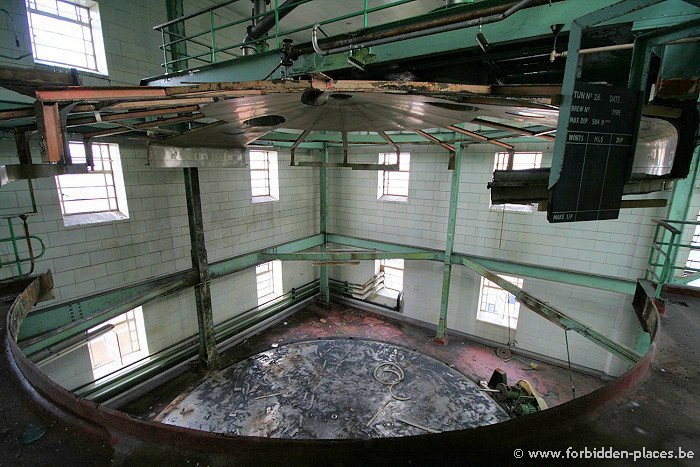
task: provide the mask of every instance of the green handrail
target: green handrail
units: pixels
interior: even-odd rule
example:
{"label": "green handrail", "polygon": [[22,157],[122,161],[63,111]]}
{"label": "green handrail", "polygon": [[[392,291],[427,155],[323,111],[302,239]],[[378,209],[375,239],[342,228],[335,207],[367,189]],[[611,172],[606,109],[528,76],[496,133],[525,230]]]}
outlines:
{"label": "green handrail", "polygon": [[[664,285],[671,284],[679,284],[686,285],[691,280],[685,277],[698,273],[700,269],[688,266],[687,261],[682,265],[673,264],[674,258],[678,258],[678,250],[687,248],[690,252],[700,250],[700,244],[680,242],[684,232],[684,227],[700,225],[698,221],[659,219],[651,219],[656,226],[654,233],[654,239],[650,249],[649,258],[644,278],[654,280],[657,284],[655,293],[656,299],[660,298]],[[682,275],[676,276],[676,271],[683,271]]]}
{"label": "green handrail", "polygon": [[[44,255],[46,250],[44,242],[39,237],[29,234],[29,229],[26,215],[16,216],[23,221],[24,236],[16,236],[13,223],[12,221],[13,217],[6,218],[8,223],[8,229],[11,236],[4,238],[0,238],[0,243],[11,243],[13,252],[14,259],[9,261],[3,261],[0,257],[0,268],[5,266],[12,265],[17,268],[17,275],[12,277],[17,277],[31,275],[35,268],[35,261]],[[23,257],[20,255],[18,242],[22,240],[26,241],[28,254],[28,257]],[[40,250],[39,254],[35,254],[32,244],[32,240],[36,240],[40,246]],[[21,264],[30,262],[30,269],[25,273]]]}
{"label": "green handrail", "polygon": [[[269,39],[274,39],[276,50],[280,50],[283,38],[292,34],[312,29],[316,22],[285,31],[280,31],[280,11],[295,8],[313,0],[302,0],[292,5],[279,5],[279,0],[275,0],[273,10],[249,16],[217,26],[215,24],[215,11],[233,2],[229,1],[201,10],[153,27],[153,30],[161,32],[162,44],[158,47],[163,50],[164,61],[161,65],[167,74],[173,70],[173,64],[194,60],[209,64],[217,63],[218,53],[226,53],[234,58],[240,57],[230,50],[251,45],[259,46]],[[253,20],[261,18],[274,13],[275,17],[274,32],[261,38],[249,41],[243,41],[228,45],[222,45],[221,35],[217,38],[217,32],[246,23],[251,24]],[[370,8],[368,0],[355,0],[362,2],[362,8],[347,14],[320,21],[319,24],[326,25],[339,22],[356,17],[362,17],[363,28],[368,28],[370,14],[401,5],[414,2],[418,0],[397,0]],[[204,15],[209,15],[209,26],[193,34],[182,36],[169,30],[169,26],[175,23],[184,23],[190,20],[197,19]],[[168,54],[173,46],[183,42],[206,48],[206,52],[191,54],[187,54],[176,59],[169,59]],[[211,36],[209,44],[196,39],[207,35]]]}

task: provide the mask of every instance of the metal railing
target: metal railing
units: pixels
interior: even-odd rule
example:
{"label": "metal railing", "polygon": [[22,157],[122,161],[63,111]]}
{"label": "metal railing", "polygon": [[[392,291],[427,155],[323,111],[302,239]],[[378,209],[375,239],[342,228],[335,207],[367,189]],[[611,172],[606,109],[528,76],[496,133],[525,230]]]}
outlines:
{"label": "metal railing", "polygon": [[[12,247],[12,259],[3,261],[2,257],[0,257],[0,269],[7,266],[13,266],[17,269],[17,274],[11,277],[17,277],[30,275],[34,272],[36,260],[44,255],[45,251],[45,243],[38,237],[30,234],[26,215],[15,216],[23,222],[23,234],[15,235],[15,228],[13,222],[14,217],[6,217],[10,237],[0,238],[0,243],[9,243]],[[23,257],[20,252],[20,247],[21,243],[26,243],[26,251],[28,256]],[[33,241],[39,242],[40,252],[36,255],[33,246]],[[23,263],[29,263],[29,270],[25,271],[23,267]]]}
{"label": "metal railing", "polygon": [[[663,219],[653,219],[652,222],[656,224],[653,243],[651,247],[645,278],[658,284],[656,288],[656,298],[660,298],[663,286],[668,284],[683,285],[688,285],[695,280],[700,279],[700,254],[697,259],[693,258],[693,252],[700,251],[700,239],[696,239],[695,228],[700,225],[700,221],[687,221]],[[679,253],[688,251],[688,256]],[[683,241],[689,236],[691,237],[690,241]],[[687,232],[691,226],[694,232]],[[696,262],[699,267],[695,267]]]}
{"label": "metal railing", "polygon": [[[161,65],[165,70],[165,74],[186,69],[189,61],[194,61],[200,64],[212,64],[220,61],[222,55],[226,55],[226,60],[239,58],[242,54],[235,53],[234,50],[252,46],[258,52],[269,50],[268,41],[274,41],[275,50],[281,50],[283,39],[293,34],[313,29],[317,23],[321,26],[336,23],[357,17],[363,17],[363,28],[368,27],[370,14],[418,0],[396,0],[385,4],[369,7],[369,0],[353,0],[362,4],[361,9],[339,16],[283,31],[280,30],[280,16],[288,11],[313,0],[302,0],[289,5],[280,5],[280,0],[273,0],[274,8],[265,12],[217,25],[216,18],[218,10],[238,1],[229,0],[218,4],[152,27],[161,33],[162,43],[159,48],[163,53],[163,61]],[[243,24],[248,25],[269,15],[274,15],[274,27],[261,38],[244,41],[245,31],[241,34],[241,41],[224,43],[227,39],[224,34]],[[183,45],[191,45],[198,52],[173,57],[172,52]],[[208,17],[209,27],[203,30],[197,23],[201,23],[203,17]],[[188,31],[193,28],[198,28],[195,33],[181,35],[176,29]]]}

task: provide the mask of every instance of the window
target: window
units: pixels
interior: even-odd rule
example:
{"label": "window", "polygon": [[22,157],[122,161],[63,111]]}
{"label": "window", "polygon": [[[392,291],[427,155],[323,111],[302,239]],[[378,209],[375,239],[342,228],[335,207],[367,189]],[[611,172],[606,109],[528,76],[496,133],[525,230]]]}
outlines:
{"label": "window", "polygon": [[[55,177],[61,211],[66,226],[106,222],[129,218],[118,144],[94,143],[92,146],[94,169],[86,174],[79,174],[59,175]],[[83,143],[71,142],[69,146],[72,162],[77,163],[86,163],[85,149]]]}
{"label": "window", "polygon": [[279,187],[277,157],[277,152],[273,151],[257,150],[252,150],[249,152],[250,166],[251,186],[252,202],[257,203],[273,201],[279,200]]}
{"label": "window", "polygon": [[[512,153],[504,152],[498,152],[495,157],[494,170],[521,170],[537,168],[541,167],[542,152],[518,152]],[[522,212],[532,212],[535,208],[535,204],[491,204],[489,208],[496,210]]]}
{"label": "window", "polygon": [[144,323],[142,308],[138,307],[93,328],[88,332],[93,332],[108,325],[113,326],[111,330],[95,338],[88,341],[88,347],[94,379],[97,379],[119,370],[149,355]]}
{"label": "window", "polygon": [[[378,199],[385,201],[407,202],[408,198],[409,171],[410,161],[410,153],[404,153],[400,153],[399,171],[378,171]],[[383,164],[388,165],[397,163],[397,157],[396,153],[379,153],[379,164]]]}
{"label": "window", "polygon": [[281,296],[282,294],[282,270],[281,261],[275,260],[256,266],[256,278],[257,290],[258,306],[261,306]]}
{"label": "window", "polygon": [[[517,328],[520,304],[516,300],[514,295],[501,288],[496,284],[482,277],[481,284],[479,306],[477,313],[477,320],[483,321],[513,329]],[[524,281],[520,278],[502,275],[500,277],[517,286],[522,288]]]}
{"label": "window", "polygon": [[[700,249],[691,249],[686,263],[686,268],[690,268],[690,270],[686,270],[683,275],[689,275],[694,274],[698,271],[693,271],[693,269],[700,269]],[[691,244],[693,248],[700,248],[700,225],[696,225],[690,244]],[[700,287],[700,279],[696,279],[688,283],[689,286],[694,287]],[[700,212],[696,220],[700,223]]]}
{"label": "window", "polygon": [[26,0],[28,22],[34,60],[39,63],[94,72],[107,75],[107,66],[97,2],[85,0],[73,2],[65,0]]}
{"label": "window", "polygon": [[384,260],[375,260],[375,267],[378,272],[384,272],[384,288],[400,292],[403,290],[404,259],[386,259]]}

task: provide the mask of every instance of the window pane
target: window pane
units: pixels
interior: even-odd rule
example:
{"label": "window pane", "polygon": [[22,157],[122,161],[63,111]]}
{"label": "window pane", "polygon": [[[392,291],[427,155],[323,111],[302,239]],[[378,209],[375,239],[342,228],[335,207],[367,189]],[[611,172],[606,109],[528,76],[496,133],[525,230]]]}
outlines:
{"label": "window pane", "polygon": [[[112,167],[110,144],[96,143],[92,146],[95,171],[85,174],[74,174],[60,175],[55,178],[61,207],[63,215],[114,211],[118,210],[117,192]],[[69,146],[72,162],[77,163],[85,163],[85,153],[83,144],[71,142]]]}
{"label": "window pane", "polygon": [[[516,301],[515,296],[502,289],[496,284],[482,277],[479,306],[477,310],[477,320],[483,321],[507,327],[516,328],[519,314],[519,303]],[[517,286],[522,288],[523,280],[520,278],[502,275],[501,277]]]}
{"label": "window pane", "polygon": [[93,71],[98,71],[95,48],[93,42],[91,19],[89,9],[70,2],[38,0],[38,1],[27,1],[28,15],[27,15],[34,58],[41,61]]}
{"label": "window pane", "polygon": [[[404,197],[408,196],[410,161],[410,153],[401,153],[400,162],[400,171],[379,171],[379,176],[382,181],[381,193],[380,196],[385,195]],[[379,156],[379,163],[388,164],[396,164],[397,160],[397,153],[381,153]]]}

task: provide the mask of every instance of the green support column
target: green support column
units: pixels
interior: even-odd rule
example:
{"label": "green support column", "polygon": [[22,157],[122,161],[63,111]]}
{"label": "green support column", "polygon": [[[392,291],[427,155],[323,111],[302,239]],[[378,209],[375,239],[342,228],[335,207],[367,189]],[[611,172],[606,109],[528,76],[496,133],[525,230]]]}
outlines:
{"label": "green support column", "polygon": [[[320,230],[324,238],[324,243],[321,250],[326,251],[326,246],[328,226],[328,165],[322,165],[320,169]],[[320,301],[325,306],[329,306],[330,302],[329,289],[329,281],[328,266],[320,266]],[[325,164],[329,162],[328,146],[324,144],[324,148],[321,153],[321,161]]]}
{"label": "green support column", "polygon": [[461,174],[462,146],[461,143],[455,143],[455,166],[452,173],[449,212],[446,243],[445,254],[445,261],[443,271],[443,279],[441,301],[440,314],[437,334],[434,341],[446,346],[447,340],[447,316],[452,264],[451,260],[453,251],[459,193]]}
{"label": "green support column", "polygon": [[207,370],[216,371],[219,367],[219,357],[216,343],[211,296],[209,270],[204,236],[198,170],[197,168],[184,168],[184,175],[191,246],[191,254],[193,266],[198,275],[198,283],[195,287],[196,308],[198,321],[199,337],[199,356],[200,362]]}
{"label": "green support column", "polygon": [[[179,60],[187,56],[187,46],[186,41],[182,41],[167,47],[166,52],[170,52],[170,60],[176,62],[172,64],[171,72],[189,69],[187,60]],[[168,21],[184,16],[184,0],[166,0],[166,12]],[[171,42],[180,38],[185,37],[185,25],[183,20],[168,27],[169,34],[165,34],[166,42]]]}

